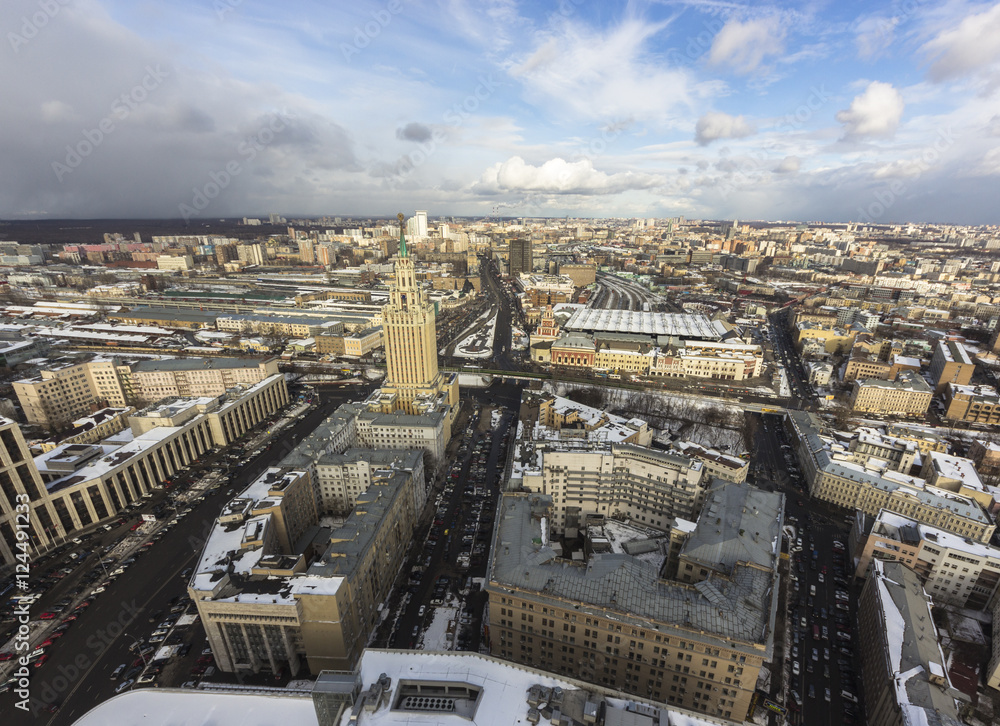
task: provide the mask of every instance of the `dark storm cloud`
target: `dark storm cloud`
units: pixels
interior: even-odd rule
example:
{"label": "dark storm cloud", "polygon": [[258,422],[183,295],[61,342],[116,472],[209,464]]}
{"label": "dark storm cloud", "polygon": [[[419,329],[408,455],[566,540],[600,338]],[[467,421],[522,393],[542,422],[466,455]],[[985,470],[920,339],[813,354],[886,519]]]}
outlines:
{"label": "dark storm cloud", "polygon": [[[0,158],[4,159],[5,174],[0,175],[0,217],[20,217],[43,213],[50,217],[178,216],[178,207],[228,169],[239,168],[204,212],[210,216],[242,215],[293,188],[302,194],[301,180],[316,170],[361,171],[350,135],[341,125],[312,111],[299,111],[300,100],[283,92],[219,76],[206,76],[169,61],[154,45],[141,41],[89,6],[70,4],[15,53],[0,48],[0,77],[4,77],[5,99],[0,109]],[[0,7],[0,27],[12,27],[37,4],[15,0]]]}
{"label": "dark storm cloud", "polygon": [[431,128],[423,124],[416,122],[412,122],[397,130],[396,135],[397,139],[418,142],[426,142],[432,138],[432,132]]}

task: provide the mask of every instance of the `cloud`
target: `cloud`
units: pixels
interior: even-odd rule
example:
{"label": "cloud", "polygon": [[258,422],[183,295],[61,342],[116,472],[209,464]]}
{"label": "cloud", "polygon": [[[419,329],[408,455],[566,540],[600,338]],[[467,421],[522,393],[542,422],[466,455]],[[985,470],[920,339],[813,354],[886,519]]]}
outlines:
{"label": "cloud", "polygon": [[59,100],[51,100],[41,103],[41,118],[44,123],[60,123],[70,121],[75,121],[77,117],[72,107],[68,104]]}
{"label": "cloud", "polygon": [[424,143],[432,138],[432,130],[426,125],[416,122],[411,122],[396,131],[396,135],[397,139]]}
{"label": "cloud", "polygon": [[982,159],[969,173],[973,176],[1000,176],[1000,146],[989,150]]}
{"label": "cloud", "polygon": [[588,158],[575,162],[568,162],[560,158],[552,159],[539,166],[528,164],[521,157],[515,156],[487,169],[473,186],[473,191],[480,194],[493,194],[507,192],[526,193],[573,194],[616,194],[627,190],[648,189],[662,182],[658,177],[630,172],[609,174],[596,170]]}
{"label": "cloud", "polygon": [[925,44],[922,49],[930,56],[935,58],[928,72],[928,76],[932,82],[942,82],[966,75],[970,72],[982,69],[1000,59],[1000,2],[984,12],[967,16],[956,26],[942,31],[934,38]]}
{"label": "cloud", "polygon": [[639,121],[680,121],[674,109],[691,106],[692,82],[688,70],[665,67],[645,54],[644,50],[651,40],[666,24],[652,24],[635,20],[627,20],[616,26],[599,32],[581,24],[564,22],[553,30],[540,35],[529,54],[509,66],[509,73],[522,84],[530,101],[573,119],[633,118]]}
{"label": "cloud", "polygon": [[875,170],[872,174],[872,178],[877,179],[910,178],[916,178],[922,175],[928,168],[927,164],[918,159],[907,159],[905,160],[897,160],[884,165]]}
{"label": "cloud", "polygon": [[849,108],[838,112],[835,118],[845,126],[844,139],[858,139],[866,137],[891,137],[897,129],[905,107],[902,94],[889,83],[872,81],[862,94],[854,98]]}
{"label": "cloud", "polygon": [[856,27],[855,43],[857,47],[859,57],[865,60],[872,60],[880,56],[894,42],[894,32],[900,21],[899,17],[890,17],[872,16],[859,21]]}
{"label": "cloud", "polygon": [[792,155],[784,158],[773,171],[776,173],[782,174],[789,173],[797,173],[800,169],[801,165],[801,161],[799,157]]}
{"label": "cloud", "polygon": [[744,138],[755,133],[756,129],[744,119],[743,115],[735,117],[721,112],[708,112],[697,121],[695,133],[695,139],[699,145],[704,146],[715,140],[727,138]]}
{"label": "cloud", "polygon": [[709,52],[709,63],[713,65],[728,65],[740,74],[747,74],[756,70],[761,64],[766,56],[780,53],[783,49],[784,32],[777,19],[772,17],[763,19],[741,22],[734,20],[727,22],[715,37]]}

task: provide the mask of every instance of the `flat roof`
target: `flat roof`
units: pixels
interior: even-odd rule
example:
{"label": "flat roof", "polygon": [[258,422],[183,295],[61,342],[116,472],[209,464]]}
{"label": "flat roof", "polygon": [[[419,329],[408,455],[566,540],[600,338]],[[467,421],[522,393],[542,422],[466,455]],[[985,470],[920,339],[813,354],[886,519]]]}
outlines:
{"label": "flat roof", "polygon": [[721,638],[729,639],[728,647],[769,654],[773,646],[772,613],[775,604],[777,572],[735,563],[731,577],[724,578],[711,573],[705,581],[692,585],[660,579],[656,566],[631,556],[618,554],[593,554],[585,564],[559,558],[542,533],[542,519],[551,515],[551,497],[539,494],[507,493],[501,500],[492,546],[487,587],[507,591],[545,602],[580,603],[579,610],[600,617],[614,617],[647,629],[665,626],[685,631],[685,637],[715,643]]}
{"label": "flat roof", "polygon": [[232,369],[258,367],[272,358],[235,358],[211,357],[209,358],[187,358],[148,360],[139,361],[131,366],[133,372],[176,371],[222,369]]}

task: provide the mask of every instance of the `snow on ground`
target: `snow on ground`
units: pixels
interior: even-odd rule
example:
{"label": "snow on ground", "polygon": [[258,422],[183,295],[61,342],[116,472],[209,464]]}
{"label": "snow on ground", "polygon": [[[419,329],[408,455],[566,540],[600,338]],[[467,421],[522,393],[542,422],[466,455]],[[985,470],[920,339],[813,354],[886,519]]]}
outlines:
{"label": "snow on ground", "polygon": [[743,452],[745,448],[741,431],[723,427],[696,423],[682,429],[682,435],[683,439],[736,456]]}
{"label": "snow on ground", "polygon": [[454,356],[462,358],[488,358],[492,356],[498,313],[496,311],[485,325],[463,339],[455,347]]}
{"label": "snow on ground", "polygon": [[[739,402],[727,403],[722,399],[704,396],[699,394],[671,391],[647,390],[642,391],[642,395],[651,395],[682,408],[690,408],[694,411],[705,411],[715,409],[733,413],[743,414],[744,409]],[[602,387],[612,395],[626,396],[633,392],[618,388],[600,386],[596,383],[592,384],[580,383],[543,381],[543,390],[565,398],[569,391],[580,389],[592,389],[596,387]],[[608,405],[613,408],[616,402],[612,400]]]}
{"label": "snow on ground", "polygon": [[792,393],[789,383],[786,370],[782,367],[780,369],[779,388],[778,395],[782,397],[791,397]]}
{"label": "snow on ground", "polygon": [[494,409],[491,413],[491,430],[496,430],[500,424],[503,415],[501,409]]}
{"label": "snow on ground", "polygon": [[447,631],[449,623],[458,619],[458,602],[450,595],[446,605],[434,607],[432,621],[421,634],[419,640],[419,648],[425,650],[434,650],[438,651],[451,650],[453,646],[453,639],[449,640]]}

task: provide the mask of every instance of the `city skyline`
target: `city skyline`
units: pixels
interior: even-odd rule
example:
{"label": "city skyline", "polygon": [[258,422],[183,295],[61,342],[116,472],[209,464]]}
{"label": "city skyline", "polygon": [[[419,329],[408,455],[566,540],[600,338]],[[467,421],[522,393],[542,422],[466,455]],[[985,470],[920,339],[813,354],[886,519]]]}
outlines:
{"label": "city skyline", "polygon": [[388,214],[395,209],[429,209],[440,215],[558,217],[688,217],[880,223],[998,224],[994,199],[1000,167],[1000,120],[996,100],[1000,69],[1000,3],[847,3],[835,7],[707,2],[594,3],[570,0],[540,6],[497,1],[438,4],[396,0],[330,8],[317,5],[277,9],[251,0],[132,5],[119,0],[13,1],[0,8],[6,43],[0,62],[8,87],[0,145],[9,170],[0,184],[0,218],[210,218],[252,216],[273,209],[287,216]]}

